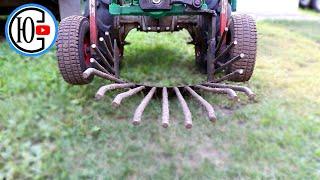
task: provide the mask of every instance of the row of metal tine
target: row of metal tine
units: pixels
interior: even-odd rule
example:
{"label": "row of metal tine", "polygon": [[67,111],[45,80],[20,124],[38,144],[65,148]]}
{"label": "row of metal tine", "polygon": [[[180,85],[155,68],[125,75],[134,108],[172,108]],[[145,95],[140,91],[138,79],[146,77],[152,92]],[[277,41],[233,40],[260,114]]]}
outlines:
{"label": "row of metal tine", "polygon": [[[169,125],[169,121],[170,117],[169,114],[168,87],[147,87],[143,85],[138,85],[133,83],[129,83],[119,78],[119,61],[120,59],[118,46],[115,39],[112,47],[110,35],[107,31],[105,34],[106,39],[100,36],[99,40],[105,50],[104,54],[95,43],[90,46],[100,60],[105,66],[103,66],[95,59],[91,57],[90,61],[94,68],[88,68],[83,74],[84,79],[92,76],[96,76],[115,82],[115,84],[111,84],[100,87],[95,96],[98,100],[102,99],[107,91],[118,89],[129,89],[128,91],[119,94],[113,99],[112,106],[116,107],[120,106],[122,101],[148,88],[150,88],[148,93],[141,102],[135,111],[132,123],[135,125],[139,125],[144,111],[156,92],[157,88],[161,88],[162,94],[162,126],[166,129]],[[218,94],[226,94],[231,101],[238,101],[238,97],[236,91],[245,93],[249,98],[249,100],[254,100],[255,94],[247,87],[225,84],[220,84],[231,77],[243,74],[243,70],[241,68],[222,77],[209,82],[191,86],[177,87],[170,87],[174,92],[177,97],[183,111],[184,117],[184,124],[187,129],[192,128],[192,115],[188,106],[180,90],[187,92],[199,102],[204,108],[210,121],[214,123],[217,120],[213,106],[197,93],[194,89],[206,91]],[[223,57],[233,46],[237,44],[237,40],[233,42],[220,53],[221,44],[228,30],[227,27],[217,46],[216,59]],[[219,64],[219,67],[213,73],[218,73],[226,68],[231,64],[245,57],[242,53],[223,64]]]}
{"label": "row of metal tine", "polygon": [[[175,93],[182,108],[184,116],[184,124],[187,129],[192,128],[192,116],[189,108],[180,90],[182,89],[187,92],[199,102],[205,109],[208,117],[211,122],[216,122],[216,117],[215,112],[213,106],[197,93],[194,89],[207,91],[213,93],[222,94],[226,94],[230,100],[234,101],[238,101],[238,97],[236,91],[243,92],[248,96],[250,100],[254,99],[255,95],[249,88],[240,86],[209,82],[198,85],[181,87],[180,88],[176,87],[172,88]],[[88,68],[83,74],[84,77],[87,78],[91,76],[97,76],[109,80],[116,82],[115,84],[111,84],[100,87],[95,96],[98,100],[102,99],[107,91],[118,89],[123,89],[132,88],[125,92],[118,94],[114,99],[112,103],[112,107],[118,107],[125,99],[137,94],[148,87],[126,82],[111,75],[98,70],[93,68]],[[145,109],[153,97],[158,87],[151,87],[148,93],[141,102],[135,111],[132,122],[135,125],[139,125],[141,122],[142,115]],[[168,91],[168,87],[160,87],[162,90],[162,126],[166,129],[169,125],[169,110]]]}
{"label": "row of metal tine", "polygon": [[119,78],[120,74],[119,73],[119,66],[120,60],[118,44],[115,38],[112,46],[112,41],[109,32],[105,32],[105,38],[101,37],[99,38],[99,42],[102,46],[104,50],[104,54],[101,50],[96,44],[92,44],[91,47],[94,52],[99,59],[105,66],[103,66],[99,63],[93,58],[90,59],[91,64],[92,64],[98,69],[105,73],[112,74],[116,77]]}
{"label": "row of metal tine", "polygon": [[[120,62],[119,50],[118,45],[116,39],[114,41],[112,46],[112,41],[109,32],[105,32],[105,38],[101,37],[99,39],[100,45],[101,43],[106,53],[102,53],[101,49],[96,44],[92,44],[91,47],[92,49],[100,60],[105,66],[103,66],[99,63],[93,58],[90,59],[91,64],[93,64],[95,68],[96,68],[103,72],[108,74],[112,74],[116,77],[119,78],[120,74],[119,66]],[[237,56],[234,57],[230,60],[223,64],[218,61],[220,59],[224,56],[229,52],[231,48],[238,44],[237,43],[236,39],[221,52],[220,51],[222,43],[225,38],[229,28],[225,28],[224,32],[217,45],[215,53],[215,59],[212,63],[218,63],[219,66],[220,67],[214,70],[214,74],[218,73],[237,61],[244,58],[245,54],[242,53]],[[228,76],[227,76],[222,79],[214,80],[216,82],[223,81],[227,79],[231,76],[233,76],[237,74],[242,74],[243,72],[242,70],[238,70],[237,72],[232,73]]]}

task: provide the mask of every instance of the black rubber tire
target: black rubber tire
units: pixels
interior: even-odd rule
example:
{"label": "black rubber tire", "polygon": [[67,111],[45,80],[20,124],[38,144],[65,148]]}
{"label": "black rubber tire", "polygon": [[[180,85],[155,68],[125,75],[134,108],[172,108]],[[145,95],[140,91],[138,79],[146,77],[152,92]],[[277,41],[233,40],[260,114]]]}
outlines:
{"label": "black rubber tire", "polygon": [[253,73],[255,65],[257,48],[257,33],[255,20],[251,16],[244,14],[237,14],[231,16],[229,30],[230,30],[227,39],[228,42],[232,42],[235,40],[237,41],[237,45],[232,48],[229,55],[230,59],[239,55],[242,53],[246,56],[244,58],[230,65],[230,66],[226,72],[227,74],[233,72],[238,69],[242,69],[244,74],[236,76],[229,78],[230,81],[238,82],[242,82],[249,81]]}
{"label": "black rubber tire", "polygon": [[82,16],[71,16],[62,20],[59,27],[57,43],[57,50],[58,64],[60,72],[64,80],[68,83],[74,85],[81,85],[90,83],[92,81],[93,77],[87,79],[83,78],[83,73],[86,69],[90,67],[90,65],[86,65],[85,61],[85,57],[83,49],[84,41],[85,37],[89,35],[89,22],[87,18]]}
{"label": "black rubber tire", "polygon": [[320,0],[312,0],[312,4],[311,2],[312,6],[312,8],[317,11],[320,12]]}
{"label": "black rubber tire", "polygon": [[310,7],[311,3],[312,0],[300,0],[299,2],[299,6],[303,8],[305,8]]}

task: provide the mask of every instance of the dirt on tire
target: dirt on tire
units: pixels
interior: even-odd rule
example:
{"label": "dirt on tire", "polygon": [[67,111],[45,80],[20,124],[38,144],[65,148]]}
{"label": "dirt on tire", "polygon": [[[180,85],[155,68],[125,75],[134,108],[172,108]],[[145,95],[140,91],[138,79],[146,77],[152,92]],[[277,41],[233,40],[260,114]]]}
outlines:
{"label": "dirt on tire", "polygon": [[236,82],[242,82],[249,81],[253,73],[255,65],[257,48],[257,33],[255,20],[251,16],[244,14],[236,14],[232,15],[229,28],[230,30],[229,41],[232,42],[235,40],[237,41],[237,45],[232,48],[230,52],[230,57],[232,58],[237,56],[243,53],[245,57],[234,63],[228,68],[227,73],[231,73],[238,69],[242,69],[244,74],[237,76],[232,77],[228,80]]}
{"label": "dirt on tire", "polygon": [[62,20],[59,27],[57,43],[56,42],[57,47],[57,51],[58,63],[59,69],[62,76],[65,81],[70,84],[77,85],[87,84],[91,82],[93,78],[85,79],[82,74],[88,67],[85,62],[84,51],[83,53],[84,38],[89,31],[89,22],[87,18],[82,16],[71,16]]}

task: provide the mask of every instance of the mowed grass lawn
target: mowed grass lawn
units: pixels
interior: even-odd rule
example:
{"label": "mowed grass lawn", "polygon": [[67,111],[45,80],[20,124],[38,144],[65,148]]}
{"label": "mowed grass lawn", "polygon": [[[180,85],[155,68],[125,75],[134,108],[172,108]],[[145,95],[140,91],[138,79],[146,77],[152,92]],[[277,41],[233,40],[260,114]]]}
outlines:
{"label": "mowed grass lawn", "polygon": [[[106,82],[97,78],[89,86],[70,86],[63,81],[59,74],[54,50],[40,58],[28,58],[16,55],[3,40],[0,46],[0,178],[6,177],[10,179],[24,178],[39,179],[93,179],[101,177],[119,179],[127,178],[132,179],[211,179],[215,178],[256,179],[320,179],[320,24],[315,22],[291,22],[281,21],[273,22],[266,21],[258,23],[259,39],[259,49],[256,70],[252,80],[247,84],[257,93],[258,101],[250,104],[242,95],[242,103],[234,105],[218,95],[203,94],[216,108],[219,120],[215,126],[209,123],[204,112],[192,98],[186,98],[193,114],[194,126],[192,130],[186,130],[183,125],[183,115],[177,99],[171,100],[171,126],[167,130],[160,127],[161,102],[160,98],[153,100],[143,116],[142,125],[134,128],[130,123],[133,113],[143,96],[142,94],[127,101],[118,109],[111,108],[110,103],[117,92],[111,92],[101,101],[95,101],[93,97],[97,89]],[[193,47],[185,44],[189,36],[184,32],[173,34],[147,34],[132,32],[127,39],[133,44],[126,48],[126,57],[124,61],[122,74],[125,78],[136,81],[160,84],[174,84],[196,82],[204,77],[195,70],[193,60]]]}

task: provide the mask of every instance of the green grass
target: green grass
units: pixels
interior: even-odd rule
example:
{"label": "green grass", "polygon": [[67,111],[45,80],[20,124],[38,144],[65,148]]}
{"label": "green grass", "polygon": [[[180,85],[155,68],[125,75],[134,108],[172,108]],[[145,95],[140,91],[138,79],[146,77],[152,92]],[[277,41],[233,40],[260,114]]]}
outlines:
{"label": "green grass", "polygon": [[[201,108],[191,98],[187,99],[193,114],[194,128],[190,131],[183,129],[183,116],[177,100],[171,100],[171,127],[163,130],[159,124],[161,110],[160,99],[152,101],[146,110],[140,127],[133,127],[129,122],[136,107],[143,96],[133,97],[118,109],[111,108],[110,103],[116,92],[109,93],[103,101],[96,102],[93,97],[97,89],[106,82],[97,78],[89,86],[71,86],[66,84],[59,75],[54,51],[38,58],[27,58],[19,56],[9,49],[4,41],[0,45],[0,178],[15,179],[20,178],[45,179],[49,178],[60,179],[83,179],[104,177],[121,179],[125,178],[134,179],[211,179],[215,177],[221,179],[320,179],[320,80],[319,76],[320,60],[320,24],[315,22],[304,22],[267,21],[258,23],[259,39],[259,49],[256,70],[252,80],[248,84],[258,95],[258,103],[248,103],[243,96],[241,105],[233,105],[220,96],[203,95],[216,107],[219,120],[214,127],[210,124]],[[127,39],[133,44],[128,46],[122,74],[126,79],[157,84],[175,84],[199,81],[203,76],[195,72],[193,65],[193,48],[184,44],[188,37],[185,31],[174,35],[168,34],[140,34],[134,31]]]}
{"label": "green grass", "polygon": [[317,12],[316,10],[305,8],[306,9],[300,8],[299,11],[307,15],[318,17],[320,17],[320,12]]}

